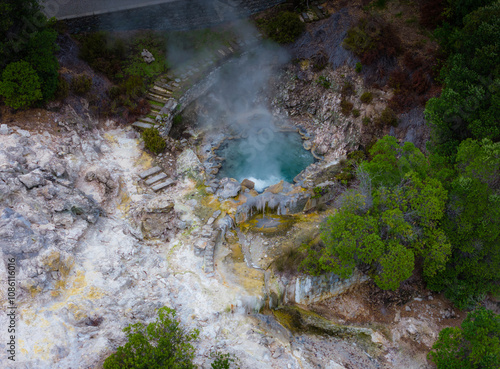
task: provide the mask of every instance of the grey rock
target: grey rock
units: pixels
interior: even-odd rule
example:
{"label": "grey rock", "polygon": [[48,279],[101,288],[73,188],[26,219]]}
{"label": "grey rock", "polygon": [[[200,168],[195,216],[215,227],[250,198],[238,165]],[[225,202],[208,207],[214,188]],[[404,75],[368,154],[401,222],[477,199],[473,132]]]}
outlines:
{"label": "grey rock", "polygon": [[31,223],[26,218],[10,209],[11,208],[5,208],[0,217],[0,249],[6,254],[12,254],[36,252],[43,248],[45,244],[45,240],[42,236],[35,234],[31,227]]}
{"label": "grey rock", "polygon": [[185,174],[189,172],[192,175],[197,179],[202,179],[202,175],[201,171],[202,165],[199,159],[195,153],[190,149],[186,149],[178,156],[176,165],[178,174]]}
{"label": "grey rock", "polygon": [[21,182],[29,189],[45,184],[45,180],[42,174],[39,170],[36,170],[24,175],[21,175],[18,177]]}
{"label": "grey rock", "polygon": [[217,190],[216,195],[224,199],[232,198],[237,196],[241,189],[241,186],[239,182],[233,179],[226,178],[220,181],[222,182],[220,183],[221,187]]}
{"label": "grey rock", "polygon": [[0,135],[7,135],[11,132],[10,131],[9,127],[5,124],[1,124],[0,127]]}

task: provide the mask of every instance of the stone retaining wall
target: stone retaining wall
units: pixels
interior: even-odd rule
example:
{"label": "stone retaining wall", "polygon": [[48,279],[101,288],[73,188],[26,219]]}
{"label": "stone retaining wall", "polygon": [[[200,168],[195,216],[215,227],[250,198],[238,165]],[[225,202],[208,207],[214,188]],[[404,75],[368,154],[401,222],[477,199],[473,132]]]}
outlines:
{"label": "stone retaining wall", "polygon": [[165,30],[183,30],[200,28],[212,26],[235,19],[242,18],[274,6],[284,2],[284,0],[217,0],[193,1],[180,0],[167,3],[118,11],[110,13],[99,14],[64,20],[70,32],[84,32],[100,30],[115,31],[120,31],[144,29]]}
{"label": "stone retaining wall", "polygon": [[325,299],[339,295],[356,286],[368,280],[368,277],[355,270],[352,276],[347,279],[342,279],[337,275],[331,273],[319,276],[296,276],[289,278],[282,276],[271,276],[267,283],[268,291],[271,297],[274,295],[270,302],[270,307],[273,308],[283,304],[301,304],[305,305],[321,301]]}

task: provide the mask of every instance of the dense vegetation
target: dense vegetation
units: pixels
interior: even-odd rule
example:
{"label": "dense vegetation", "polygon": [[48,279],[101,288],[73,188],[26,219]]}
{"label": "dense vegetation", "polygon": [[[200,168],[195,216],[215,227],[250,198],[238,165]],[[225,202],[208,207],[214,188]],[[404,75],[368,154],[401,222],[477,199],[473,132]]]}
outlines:
{"label": "dense vegetation", "polygon": [[461,327],[454,327],[446,328],[441,331],[437,340],[429,356],[435,363],[438,369],[473,369],[500,368],[500,316],[495,314],[492,311],[480,308],[475,311],[468,314],[466,318],[462,323]]}
{"label": "dense vegetation", "polygon": [[[199,330],[188,330],[183,327],[176,317],[176,311],[167,307],[159,308],[157,320],[145,326],[141,323],[132,324],[124,329],[128,340],[124,346],[118,347],[117,351],[109,356],[103,364],[103,369],[144,369],[148,368],[167,369],[193,369],[197,367],[193,362],[195,351],[193,344],[199,336]],[[211,369],[224,369],[237,368],[238,360],[233,355],[216,351],[211,353]]]}
{"label": "dense vegetation", "polygon": [[[500,2],[452,0],[442,18],[444,21],[435,33],[448,57],[441,71],[444,86],[441,96],[432,99],[427,103],[426,114],[432,129],[432,139],[427,156],[410,143],[400,145],[394,137],[383,137],[369,151],[369,159],[361,163],[357,171],[357,186],[345,191],[337,201],[337,212],[324,223],[322,233],[323,244],[310,246],[301,269],[316,274],[332,271],[344,277],[350,276],[356,267],[371,276],[380,288],[395,290],[412,275],[418,264],[428,288],[445,293],[459,308],[473,308],[488,293],[498,293],[500,289],[500,141]],[[348,33],[344,44],[369,64],[378,57],[376,53],[395,55],[398,49],[385,50],[386,41],[395,36],[384,37],[384,21],[364,19]],[[389,80],[389,85],[399,91],[413,88],[405,74],[396,68]],[[381,119],[397,122],[394,112],[387,111]],[[412,62],[405,54],[403,64]]]}
{"label": "dense vegetation", "polygon": [[194,357],[195,348],[190,344],[196,340],[199,334],[197,330],[189,331],[183,328],[175,318],[176,314],[175,310],[164,307],[158,311],[158,316],[155,322],[145,326],[141,323],[132,324],[123,330],[127,334],[128,342],[123,346],[118,347],[117,352],[113,354],[104,361],[103,369],[127,369],[154,368],[187,369],[196,368],[192,361]]}
{"label": "dense vegetation", "polygon": [[[445,52],[449,55],[445,66],[441,71],[444,88],[440,97],[434,98],[427,103],[426,114],[433,128],[432,142],[429,146],[430,150],[453,162],[460,142],[468,138],[479,139],[488,138],[494,141],[500,140],[500,1],[453,1],[450,10],[450,23],[446,23],[435,32]],[[473,10],[467,14],[466,10]],[[487,6],[479,8],[482,4]]]}
{"label": "dense vegetation", "polygon": [[41,11],[37,0],[7,0],[0,3],[2,18],[0,22],[0,74],[2,78],[0,82],[0,96],[4,97],[4,102],[9,106],[16,109],[29,107],[39,102],[46,102],[54,96],[58,87],[58,64],[55,54],[57,48],[56,43],[57,34]]}
{"label": "dense vegetation", "polygon": [[305,31],[305,25],[299,18],[298,14],[290,11],[283,11],[271,17],[258,20],[257,24],[261,27],[266,35],[271,39],[281,44],[286,44],[294,41]]}

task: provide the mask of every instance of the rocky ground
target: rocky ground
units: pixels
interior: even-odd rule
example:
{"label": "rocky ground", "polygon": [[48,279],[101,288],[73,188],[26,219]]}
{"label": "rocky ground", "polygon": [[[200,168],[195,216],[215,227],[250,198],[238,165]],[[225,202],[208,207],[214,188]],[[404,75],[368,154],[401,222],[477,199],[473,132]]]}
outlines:
{"label": "rocky ground", "polygon": [[[221,349],[240,356],[244,367],[277,368],[313,367],[314,352],[327,344],[307,335],[298,341],[266,317],[252,316],[256,302],[262,301],[262,277],[250,292],[237,283],[233,273],[218,272],[212,279],[203,271],[203,259],[194,254],[193,244],[206,220],[196,214],[199,200],[194,182],[188,178],[179,179],[176,186],[161,194],[154,194],[139,181],[138,173],[152,165],[152,158],[143,152],[134,132],[126,129],[98,130],[77,133],[65,129],[57,135],[27,131],[10,124],[2,127],[0,138],[2,213],[0,221],[2,260],[12,255],[17,259],[18,360],[15,364],[7,363],[4,367],[27,368],[80,368],[97,367],[117,346],[125,342],[122,329],[130,323],[153,320],[156,309],[165,305],[177,309],[181,321],[188,327],[201,329],[196,361],[200,365],[205,362],[211,349]],[[6,280],[2,279],[0,302],[3,310],[6,305]],[[356,357],[363,357],[363,352],[352,346],[349,351]],[[0,262],[1,274],[6,276],[5,264]],[[5,327],[6,315],[1,314],[1,326]],[[323,353],[333,360],[334,354],[327,350]]]}

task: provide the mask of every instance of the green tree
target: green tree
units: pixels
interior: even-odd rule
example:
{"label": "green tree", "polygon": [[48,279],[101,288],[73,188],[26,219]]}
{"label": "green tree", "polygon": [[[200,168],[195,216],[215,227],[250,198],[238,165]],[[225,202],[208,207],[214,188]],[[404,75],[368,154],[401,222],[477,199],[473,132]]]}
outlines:
{"label": "green tree", "polygon": [[132,324],[123,330],[127,335],[128,341],[124,346],[118,347],[117,352],[113,354],[104,361],[103,369],[186,369],[196,368],[192,361],[194,357],[194,348],[191,343],[196,340],[199,334],[197,330],[189,331],[183,328],[175,318],[176,314],[175,310],[163,306],[158,312],[158,317],[155,322],[145,326],[141,323]]}
{"label": "green tree", "polygon": [[27,108],[36,102],[41,100],[43,96],[41,90],[41,86],[38,75],[28,62],[24,61],[20,61],[9,64],[2,73],[2,80],[0,83],[0,95],[4,97],[6,104],[14,109]]}
{"label": "green tree", "polygon": [[59,65],[55,53],[58,48],[56,43],[57,35],[56,31],[49,29],[44,29],[33,34],[27,44],[26,54],[26,59],[37,73],[40,79],[43,97],[43,100],[46,101],[54,97],[56,91],[58,86],[58,73]]}
{"label": "green tree", "polygon": [[438,180],[428,176],[429,164],[421,152],[408,142],[401,147],[394,138],[387,136],[377,142],[370,152],[373,160],[362,163],[358,177],[368,175],[374,188],[369,192],[365,190],[347,191],[339,200],[340,208],[337,213],[327,219],[322,229],[323,249],[309,249],[308,254],[302,265],[303,269],[313,274],[333,272],[344,278],[349,277],[357,266],[367,270],[378,286],[384,289],[397,289],[402,281],[406,280],[413,273],[416,258],[423,258],[424,275],[431,277],[443,270],[451,252],[451,246],[440,226],[444,214],[447,192]]}
{"label": "green tree", "polygon": [[[460,27],[453,28],[449,25],[435,31],[442,47],[449,55],[448,60],[441,72],[444,88],[440,97],[430,99],[426,106],[426,117],[432,128],[431,143],[428,149],[441,155],[451,157],[453,161],[461,141],[467,138],[481,139],[489,138],[495,141],[500,140],[500,1],[491,1],[453,0],[451,4],[451,10],[455,9],[460,15]],[[465,16],[463,12],[469,9],[474,11],[478,6],[492,4],[480,8]]]}
{"label": "green tree", "polygon": [[428,279],[429,288],[440,291],[444,289],[445,295],[461,308],[471,307],[486,293],[499,291],[498,282],[500,278],[500,143],[494,143],[487,139],[480,141],[468,139],[461,143],[458,150],[455,168],[456,175],[449,185],[450,196],[447,205],[446,216],[443,222],[443,228],[453,247],[453,254],[445,270]]}
{"label": "green tree", "polygon": [[428,356],[436,363],[438,369],[491,369],[500,367],[500,316],[489,310],[480,308],[468,314],[460,327],[454,327],[446,328],[441,331],[437,340]]}

